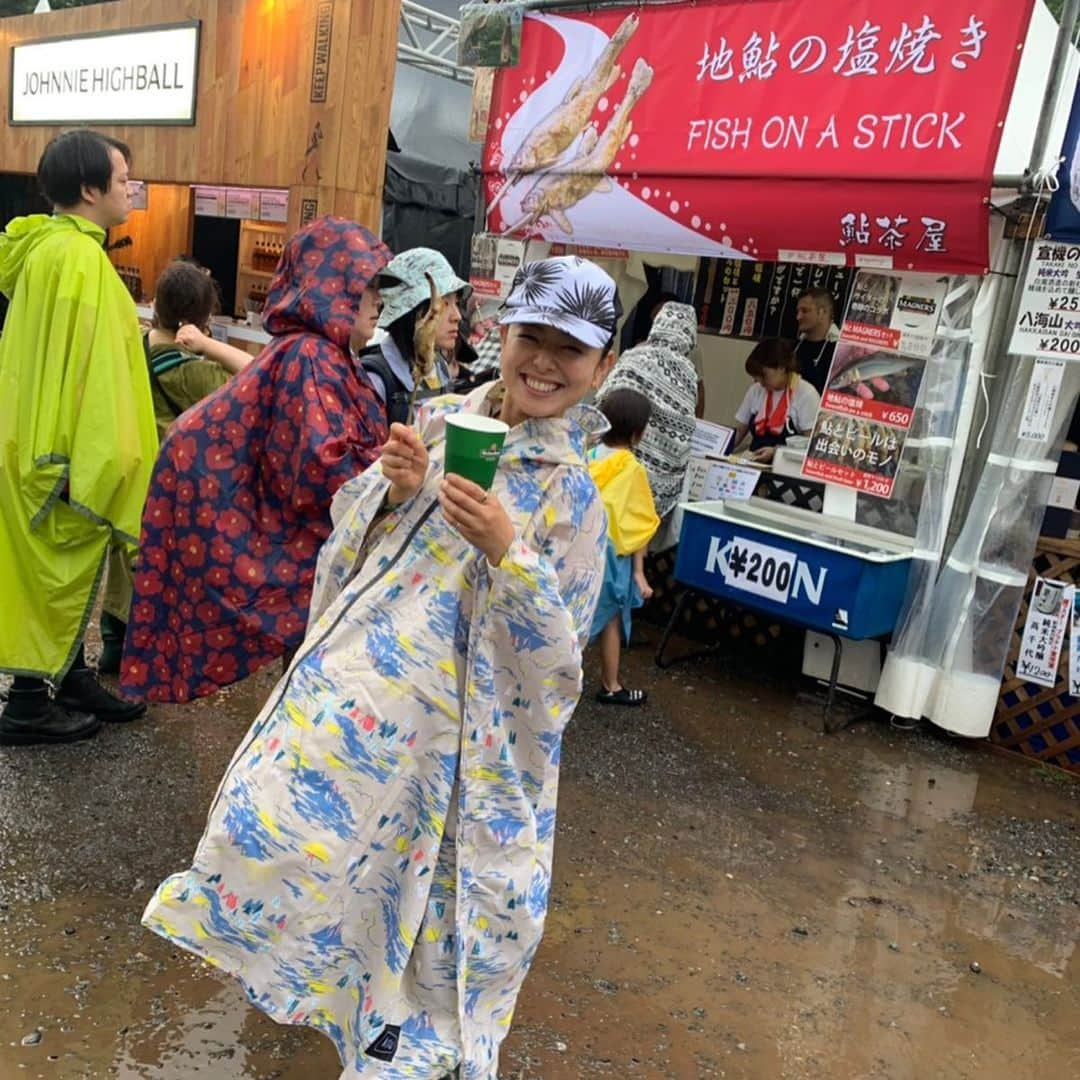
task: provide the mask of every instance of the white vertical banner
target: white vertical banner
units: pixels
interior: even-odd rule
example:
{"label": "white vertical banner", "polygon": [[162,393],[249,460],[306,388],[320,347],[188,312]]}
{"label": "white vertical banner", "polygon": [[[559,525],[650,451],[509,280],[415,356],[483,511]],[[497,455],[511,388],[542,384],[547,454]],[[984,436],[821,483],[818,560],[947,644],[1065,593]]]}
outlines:
{"label": "white vertical banner", "polygon": [[1040,357],[1035,360],[1018,434],[1020,439],[1047,442],[1053,437],[1052,425],[1060,396],[1066,361],[1062,359]]}
{"label": "white vertical banner", "polygon": [[1039,685],[1052,688],[1056,685],[1066,630],[1069,626],[1073,607],[1074,587],[1068,584],[1039,577],[1035,583],[1026,621],[1016,668],[1017,678]]}

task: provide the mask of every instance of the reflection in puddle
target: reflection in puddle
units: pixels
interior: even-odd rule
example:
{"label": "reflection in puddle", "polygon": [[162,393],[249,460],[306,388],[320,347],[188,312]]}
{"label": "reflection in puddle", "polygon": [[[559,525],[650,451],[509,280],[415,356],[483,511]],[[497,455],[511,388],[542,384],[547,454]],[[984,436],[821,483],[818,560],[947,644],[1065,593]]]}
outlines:
{"label": "reflection in puddle", "polygon": [[[546,936],[525,986],[503,1057],[502,1075],[511,1080],[762,1078],[785,1080],[909,1080],[1070,1075],[1079,1054],[1076,872],[1077,798],[1072,789],[1034,785],[1030,773],[990,757],[864,725],[827,738],[790,719],[790,695],[697,672],[656,673],[647,657],[630,650],[626,678],[653,692],[649,707],[625,713],[583,705],[566,738],[551,905]],[[212,706],[162,711],[129,732],[108,731],[95,754],[0,758],[0,1076],[174,1080],[335,1080],[341,1070],[331,1043],[313,1031],[278,1026],[247,1004],[241,989],[139,928],[138,917],[158,876],[187,864],[221,773],[267,688],[251,685]],[[37,832],[31,816],[61,813],[64,821]],[[40,1045],[21,1046],[23,1036],[41,1030]]]}

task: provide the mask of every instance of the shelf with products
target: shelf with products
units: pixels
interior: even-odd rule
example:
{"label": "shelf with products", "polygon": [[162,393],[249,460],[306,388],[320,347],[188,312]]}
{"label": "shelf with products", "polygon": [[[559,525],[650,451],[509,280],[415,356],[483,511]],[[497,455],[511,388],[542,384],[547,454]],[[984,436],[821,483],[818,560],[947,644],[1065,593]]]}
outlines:
{"label": "shelf with products", "polygon": [[240,232],[237,256],[237,279],[235,313],[239,318],[250,318],[261,311],[279,260],[284,250],[287,235],[285,225],[272,223],[243,220],[240,224]]}
{"label": "shelf with products", "polygon": [[278,225],[244,220],[241,224],[238,257],[238,270],[271,277],[285,248],[286,233],[284,224]]}
{"label": "shelf with products", "polygon": [[135,302],[140,303],[143,298],[143,284],[141,271],[138,267],[114,264],[118,275]]}
{"label": "shelf with products", "polygon": [[268,233],[278,235],[284,238],[285,232],[285,227],[284,223],[262,222],[244,219],[243,223],[243,227],[246,231]]}

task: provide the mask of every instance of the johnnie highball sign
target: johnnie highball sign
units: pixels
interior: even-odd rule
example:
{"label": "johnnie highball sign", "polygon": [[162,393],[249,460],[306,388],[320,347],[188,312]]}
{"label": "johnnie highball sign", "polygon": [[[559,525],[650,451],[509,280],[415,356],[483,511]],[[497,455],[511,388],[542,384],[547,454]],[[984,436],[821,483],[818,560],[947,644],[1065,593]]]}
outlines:
{"label": "johnnie highball sign", "polygon": [[11,47],[10,120],[11,124],[42,125],[93,123],[104,124],[195,124],[195,113],[200,24],[196,22],[66,37],[18,44]]}

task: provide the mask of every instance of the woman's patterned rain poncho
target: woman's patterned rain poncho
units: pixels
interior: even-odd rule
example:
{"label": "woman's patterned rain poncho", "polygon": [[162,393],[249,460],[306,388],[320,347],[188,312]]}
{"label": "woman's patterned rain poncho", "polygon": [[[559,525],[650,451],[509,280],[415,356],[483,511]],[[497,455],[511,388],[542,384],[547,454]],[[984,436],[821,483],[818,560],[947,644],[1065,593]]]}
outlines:
{"label": "woman's patterned rain poncho", "polygon": [[387,434],[382,405],[350,357],[349,338],[365,288],[389,260],[391,252],[366,229],[340,218],[323,218],[295,235],[287,246],[270,289],[263,323],[274,339],[251,365],[181,416],[162,444],[146,505],[121,680],[125,694],[155,701],[189,701],[244,678],[301,643],[319,548],[331,530],[330,504],[335,491],[374,461]]}
{"label": "woman's patterned rain poncho", "polygon": [[[440,1078],[460,1064],[467,1080],[494,1080],[518,991],[540,941],[549,892],[561,739],[583,685],[581,652],[602,582],[607,520],[583,458],[583,431],[573,419],[530,421],[510,431],[494,486],[519,536],[497,569],[447,524],[435,498],[443,470],[445,416],[459,399],[441,398],[421,410],[421,431],[433,459],[422,492],[383,519],[376,516],[389,485],[377,465],[342,488],[334,502],[335,531],[322,552],[307,639],[229,766],[190,869],[161,884],[143,919],[148,928],[240,978],[253,1003],[281,1022],[312,1025],[334,1039],[344,1065],[343,1078]],[[465,398],[464,409],[487,412],[490,384]]]}

